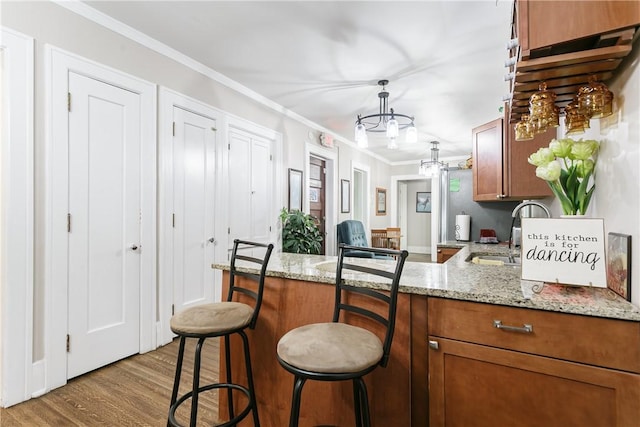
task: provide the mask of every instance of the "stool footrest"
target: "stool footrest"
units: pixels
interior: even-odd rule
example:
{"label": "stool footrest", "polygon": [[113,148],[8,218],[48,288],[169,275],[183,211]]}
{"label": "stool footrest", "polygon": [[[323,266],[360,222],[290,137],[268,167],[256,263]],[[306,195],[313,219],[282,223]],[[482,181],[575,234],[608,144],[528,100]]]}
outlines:
{"label": "stool footrest", "polygon": [[[252,407],[252,397],[250,391],[245,387],[238,384],[226,383],[215,383],[207,385],[198,388],[198,393],[215,389],[232,389],[239,390],[247,396],[248,400],[247,406],[236,416],[222,424],[216,424],[217,427],[226,427],[235,425],[249,414]],[[189,391],[189,392],[179,397],[174,404],[170,406],[168,424],[173,427],[182,427],[175,418],[175,413],[179,406],[193,396],[193,391]]]}

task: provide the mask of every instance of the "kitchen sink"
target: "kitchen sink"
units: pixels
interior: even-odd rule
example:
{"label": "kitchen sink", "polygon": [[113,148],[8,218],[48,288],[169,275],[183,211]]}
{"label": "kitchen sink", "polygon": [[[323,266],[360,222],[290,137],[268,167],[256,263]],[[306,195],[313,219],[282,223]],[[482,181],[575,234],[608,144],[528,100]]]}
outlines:
{"label": "kitchen sink", "polygon": [[515,266],[520,265],[521,261],[520,256],[498,255],[493,255],[477,253],[471,253],[465,261],[480,265],[510,266]]}

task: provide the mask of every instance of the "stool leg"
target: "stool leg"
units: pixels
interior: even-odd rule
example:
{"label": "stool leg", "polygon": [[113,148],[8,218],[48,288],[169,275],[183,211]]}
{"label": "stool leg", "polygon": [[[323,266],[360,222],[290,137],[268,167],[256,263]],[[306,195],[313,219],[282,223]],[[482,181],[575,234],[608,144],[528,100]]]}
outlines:
{"label": "stool leg", "polygon": [[253,415],[254,423],[254,427],[260,427],[259,416],[258,418],[257,400],[255,392],[254,384],[253,379],[251,362],[249,344],[248,339],[244,331],[238,331],[239,335],[241,336],[243,341],[245,361],[250,399],[249,405],[251,406]]}
{"label": "stool leg", "polygon": [[295,378],[293,391],[292,404],[289,427],[298,427],[299,417],[301,398],[301,394],[303,386],[307,379],[300,377],[296,376]]}
{"label": "stool leg", "polygon": [[[182,336],[181,335],[180,340],[177,362],[176,367],[176,371],[174,381],[174,385],[171,399],[170,404],[170,408],[174,405],[177,399],[179,388],[183,360],[185,345],[186,337]],[[167,425],[170,426],[169,422]]]}
{"label": "stool leg", "polygon": [[203,337],[198,340],[196,347],[194,365],[193,383],[192,402],[191,414],[190,427],[196,427],[197,419],[198,404],[199,390],[200,366],[201,360],[201,352],[202,348],[205,338]]}
{"label": "stool leg", "polygon": [[[230,343],[229,334],[224,336],[225,341],[226,377],[226,383],[231,384],[233,383],[232,379],[231,366]],[[231,388],[227,388],[228,409],[231,420],[235,415],[234,410],[232,390]]]}
{"label": "stool leg", "polygon": [[362,427],[362,413],[361,400],[362,398],[359,384],[356,378],[352,380],[353,390],[354,405],[355,421],[355,427]]}
{"label": "stool leg", "polygon": [[353,380],[358,382],[360,393],[359,391],[360,397],[360,404],[362,408],[361,410],[362,420],[362,425],[365,427],[370,427],[370,416],[369,409],[368,398],[365,381],[361,377]]}

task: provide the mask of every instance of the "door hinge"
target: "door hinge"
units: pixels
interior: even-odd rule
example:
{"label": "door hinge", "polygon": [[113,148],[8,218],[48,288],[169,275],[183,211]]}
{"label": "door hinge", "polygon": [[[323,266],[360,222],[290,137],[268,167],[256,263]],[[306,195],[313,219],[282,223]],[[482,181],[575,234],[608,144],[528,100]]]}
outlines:
{"label": "door hinge", "polygon": [[211,130],[215,132],[217,132],[217,128],[213,127],[211,127]]}
{"label": "door hinge", "polygon": [[176,213],[172,214],[172,227],[175,228],[175,214]]}
{"label": "door hinge", "polygon": [[68,97],[67,101],[68,107],[68,111],[71,112],[71,95],[69,91],[68,93]]}
{"label": "door hinge", "polygon": [[71,215],[69,212],[67,215],[67,230],[70,234],[71,230]]}
{"label": "door hinge", "polygon": [[173,122],[172,125],[172,136],[176,137],[175,136],[175,122]]}
{"label": "door hinge", "polygon": [[66,336],[66,351],[69,352],[70,352],[70,336],[68,333]]}
{"label": "door hinge", "polygon": [[273,161],[273,157],[270,153],[270,161]]}
{"label": "door hinge", "polygon": [[175,315],[175,306],[173,303],[171,307],[171,312],[172,316]]}
{"label": "door hinge", "polygon": [[230,227],[228,227],[228,234],[230,234]]}
{"label": "door hinge", "polygon": [[228,142],[228,150],[230,150],[231,146],[230,142],[229,144]]}
{"label": "door hinge", "polygon": [[326,174],[326,168],[323,168],[323,174],[327,175]]}
{"label": "door hinge", "polygon": [[269,232],[273,231],[272,230],[272,228],[270,225],[269,227]]}

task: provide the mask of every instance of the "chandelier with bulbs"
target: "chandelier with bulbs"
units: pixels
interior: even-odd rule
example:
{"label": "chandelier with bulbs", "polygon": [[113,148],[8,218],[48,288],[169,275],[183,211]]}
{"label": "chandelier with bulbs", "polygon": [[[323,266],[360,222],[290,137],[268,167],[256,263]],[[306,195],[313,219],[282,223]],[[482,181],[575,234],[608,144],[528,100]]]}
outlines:
{"label": "chandelier with bulbs", "polygon": [[444,162],[439,161],[439,147],[438,149],[439,141],[431,141],[431,150],[430,148],[431,156],[431,160],[421,160],[418,173],[427,177],[437,177],[440,170],[445,168],[446,170],[447,166]]}
{"label": "chandelier with bulbs", "polygon": [[388,102],[389,92],[385,91],[389,80],[379,80],[377,84],[383,88],[378,94],[379,102],[379,113],[364,116],[358,115],[355,128],[355,140],[359,147],[364,148],[368,147],[368,141],[367,132],[374,132],[378,133],[385,132],[388,139],[387,148],[394,149],[398,147],[396,140],[401,130],[406,129],[405,139],[407,143],[413,143],[417,142],[417,130],[414,124],[414,117],[403,114],[396,113],[393,108],[389,108]]}

